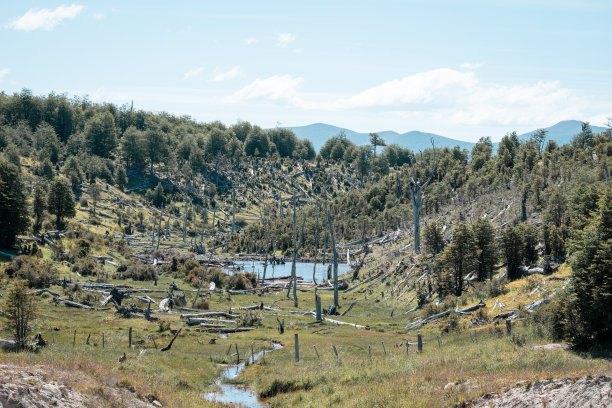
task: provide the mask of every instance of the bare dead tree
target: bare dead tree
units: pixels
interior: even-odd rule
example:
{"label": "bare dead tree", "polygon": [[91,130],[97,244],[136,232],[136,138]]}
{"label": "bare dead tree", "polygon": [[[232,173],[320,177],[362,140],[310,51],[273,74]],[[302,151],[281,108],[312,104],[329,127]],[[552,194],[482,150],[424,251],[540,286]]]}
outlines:
{"label": "bare dead tree", "polygon": [[333,276],[334,298],[334,305],[336,308],[339,306],[338,301],[338,260],[332,223],[331,220],[331,215],[329,210],[327,207],[327,221],[330,234],[332,250],[333,252]]}
{"label": "bare dead tree", "polygon": [[415,180],[412,176],[409,186],[413,209],[414,233],[414,250],[416,254],[420,253],[420,210],[424,202],[423,190],[431,181],[436,169],[435,143],[432,137],[431,142],[433,150],[433,163],[430,175],[424,183],[421,183],[420,178]]}

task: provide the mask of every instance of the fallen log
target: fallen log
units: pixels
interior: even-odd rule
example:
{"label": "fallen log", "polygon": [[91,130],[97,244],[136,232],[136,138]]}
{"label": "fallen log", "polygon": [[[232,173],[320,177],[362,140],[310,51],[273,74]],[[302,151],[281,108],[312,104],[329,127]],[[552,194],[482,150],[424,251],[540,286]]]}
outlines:
{"label": "fallen log", "polygon": [[188,318],[186,323],[190,326],[194,325],[198,325],[201,323],[217,323],[234,324],[238,322],[234,320],[213,319],[207,318],[206,318]]}
{"label": "fallen log", "polygon": [[239,310],[257,310],[276,311],[281,311],[281,309],[276,309],[269,307],[264,306],[260,304],[261,305],[255,305],[251,306],[241,307],[234,308],[234,309]]}
{"label": "fallen log", "polygon": [[332,319],[325,317],[324,316],[324,320],[337,325],[347,325],[352,326],[356,328],[362,328],[368,330],[371,328],[368,326],[360,325],[353,323],[345,322]]}
{"label": "fallen log", "polygon": [[94,309],[90,306],[86,305],[75,302],[69,300],[57,299],[57,303],[62,303],[66,305],[67,306],[76,308],[87,309]]}
{"label": "fallen log", "polygon": [[170,350],[173,344],[173,343],[181,331],[183,329],[179,329],[175,334],[174,336],[168,345],[168,346],[165,347],[159,350],[162,352]]}
{"label": "fallen log", "polygon": [[244,332],[254,330],[254,328],[250,327],[238,327],[236,328],[214,328],[206,329],[205,331],[210,333],[229,334],[233,333]]}
{"label": "fallen log", "polygon": [[212,312],[208,312],[192,314],[181,314],[180,317],[181,318],[214,317],[224,317],[230,319],[235,319],[240,317],[241,316],[237,314],[233,314],[225,312],[218,312],[214,311]]}
{"label": "fallen log", "polygon": [[384,272],[385,271],[382,271],[377,274],[355,285],[343,291],[343,293],[346,293],[351,291],[358,287],[375,279],[381,276]]}
{"label": "fallen log", "polygon": [[342,313],[341,312],[341,316],[345,316],[353,307],[357,302],[358,301],[353,301],[347,309]]}
{"label": "fallen log", "polygon": [[155,304],[157,302],[148,296],[144,295],[146,296],[136,296],[136,300],[137,299],[146,303],[147,303],[151,302]]}
{"label": "fallen log", "polygon": [[421,320],[413,322],[405,326],[405,330],[411,330],[422,326],[432,321],[434,321],[446,316],[450,315],[452,313],[465,314],[478,309],[487,305],[483,302],[479,302],[478,304],[458,310],[452,310],[452,309],[433,315]]}
{"label": "fallen log", "polygon": [[[323,317],[323,321],[324,320],[337,325],[347,325],[352,326],[356,328],[362,328],[368,330],[370,329],[370,327],[366,325],[366,326],[353,323],[340,321],[328,318],[329,317]],[[316,318],[316,313],[313,311],[303,312],[304,315],[310,315]]]}
{"label": "fallen log", "polygon": [[61,297],[61,295],[48,289],[40,289],[28,293],[28,295],[35,295],[37,296],[42,294],[43,293],[48,293],[57,298]]}

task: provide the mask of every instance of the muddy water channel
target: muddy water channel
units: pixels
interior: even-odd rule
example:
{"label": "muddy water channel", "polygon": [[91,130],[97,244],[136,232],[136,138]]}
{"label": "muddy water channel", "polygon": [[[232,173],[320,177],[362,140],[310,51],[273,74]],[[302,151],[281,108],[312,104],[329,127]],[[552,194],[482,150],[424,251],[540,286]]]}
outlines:
{"label": "muddy water channel", "polygon": [[[256,394],[251,390],[238,385],[225,384],[224,380],[231,380],[237,377],[245,367],[245,363],[229,366],[215,383],[220,391],[204,394],[203,397],[208,400],[250,408],[256,408],[265,407],[265,405],[259,401]],[[248,364],[252,364],[256,361],[263,355],[263,350],[248,358]],[[274,351],[283,347],[280,343],[272,343]]]}

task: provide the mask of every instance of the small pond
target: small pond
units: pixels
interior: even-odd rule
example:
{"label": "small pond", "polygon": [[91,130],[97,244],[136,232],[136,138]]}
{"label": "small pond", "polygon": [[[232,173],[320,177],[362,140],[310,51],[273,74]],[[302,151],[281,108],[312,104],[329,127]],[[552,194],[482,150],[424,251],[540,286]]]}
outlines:
{"label": "small pond", "polygon": [[[291,275],[291,262],[289,261],[284,264],[272,265],[268,264],[266,271],[266,278],[285,277]],[[263,261],[235,261],[235,265],[240,265],[244,272],[253,272],[261,277],[263,273],[264,267]],[[313,276],[313,263],[300,262],[296,262],[296,275],[302,278],[306,281],[312,282]],[[320,283],[327,280],[327,275],[328,267],[331,266],[333,271],[333,264],[325,264],[317,263],[315,271],[316,282]],[[338,274],[339,276],[351,270],[350,265],[338,263]]]}

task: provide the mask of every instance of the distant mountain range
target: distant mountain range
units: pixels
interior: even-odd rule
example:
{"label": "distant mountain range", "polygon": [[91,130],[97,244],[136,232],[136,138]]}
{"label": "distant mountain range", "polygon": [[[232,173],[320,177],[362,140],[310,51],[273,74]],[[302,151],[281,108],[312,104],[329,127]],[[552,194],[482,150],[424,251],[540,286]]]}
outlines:
{"label": "distant mountain range", "polygon": [[[384,139],[386,144],[397,144],[403,147],[407,147],[414,151],[424,150],[431,147],[430,139],[433,138],[437,147],[450,147],[459,146],[466,149],[471,150],[475,143],[458,140],[431,133],[412,131],[401,134],[394,131],[379,131],[378,134]],[[369,144],[369,133],[361,133],[327,124],[321,123],[317,123],[309,125],[294,127],[286,127],[293,131],[299,139],[305,138],[310,140],[318,152],[326,140],[344,131],[348,139],[359,145]],[[574,120],[566,120],[544,129],[548,130],[547,140],[554,140],[560,145],[570,142],[581,130],[582,122]],[[538,130],[534,130],[518,136],[525,141]],[[607,130],[603,127],[592,126],[593,133],[597,133]]]}

